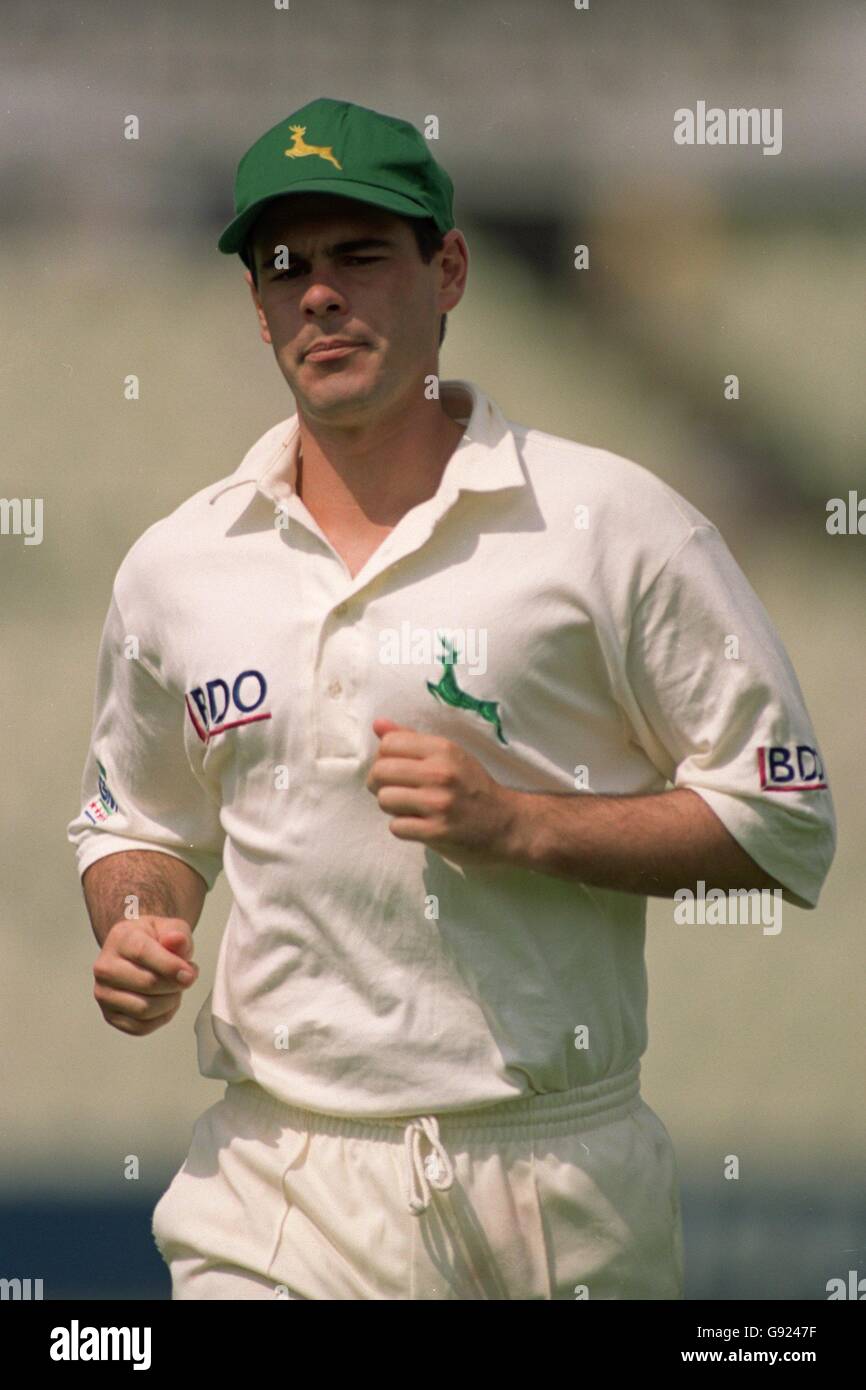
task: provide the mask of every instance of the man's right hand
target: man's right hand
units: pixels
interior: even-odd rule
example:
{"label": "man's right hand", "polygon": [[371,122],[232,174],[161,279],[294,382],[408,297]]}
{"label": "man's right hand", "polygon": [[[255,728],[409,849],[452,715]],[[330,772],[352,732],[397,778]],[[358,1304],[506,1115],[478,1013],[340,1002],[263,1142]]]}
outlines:
{"label": "man's right hand", "polygon": [[110,928],[94,966],[94,996],[107,1022],[123,1032],[135,1035],[149,1034],[170,1021],[180,1006],[183,992],[198,979],[198,968],[193,959],[192,926],[181,918],[145,916],[137,919],[118,921]]}

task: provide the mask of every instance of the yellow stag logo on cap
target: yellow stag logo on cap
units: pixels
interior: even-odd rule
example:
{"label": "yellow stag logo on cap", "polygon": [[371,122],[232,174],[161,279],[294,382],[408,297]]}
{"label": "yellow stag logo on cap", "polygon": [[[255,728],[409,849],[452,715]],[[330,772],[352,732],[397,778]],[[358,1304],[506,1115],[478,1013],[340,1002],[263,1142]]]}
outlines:
{"label": "yellow stag logo on cap", "polygon": [[332,163],[336,168],[341,170],[342,166],[335,157],[331,146],[315,146],[307,144],[304,139],[306,127],[298,125],[290,125],[290,129],[292,133],[293,144],[291,148],[284,151],[285,157],[294,158],[315,155]]}

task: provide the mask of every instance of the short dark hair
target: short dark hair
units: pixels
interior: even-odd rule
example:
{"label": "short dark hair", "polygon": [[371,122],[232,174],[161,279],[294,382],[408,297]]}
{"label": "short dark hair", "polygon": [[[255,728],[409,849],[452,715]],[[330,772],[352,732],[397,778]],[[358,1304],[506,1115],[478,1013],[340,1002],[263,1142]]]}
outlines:
{"label": "short dark hair", "polygon": [[[410,226],[415,236],[420,258],[425,264],[429,264],[433,257],[444,246],[444,238],[433,218],[417,218],[396,214],[404,222]],[[251,272],[257,291],[258,283],[253,246],[253,229],[250,230],[240,255],[243,262]],[[439,346],[443,342],[446,331],[447,314],[442,314],[440,321]]]}

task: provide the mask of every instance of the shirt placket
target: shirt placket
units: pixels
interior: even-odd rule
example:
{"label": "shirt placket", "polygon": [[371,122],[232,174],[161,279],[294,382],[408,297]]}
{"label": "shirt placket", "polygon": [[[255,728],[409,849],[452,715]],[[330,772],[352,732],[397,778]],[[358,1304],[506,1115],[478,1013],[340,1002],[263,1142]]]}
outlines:
{"label": "shirt placket", "polygon": [[290,526],[298,523],[319,540],[323,548],[322,565],[316,567],[320,586],[304,584],[308,602],[321,602],[320,621],[316,631],[311,708],[316,760],[348,759],[354,761],[364,754],[365,732],[359,724],[357,696],[363,682],[370,680],[368,644],[374,640],[363,626],[366,592],[378,584],[383,576],[426,543],[439,520],[454,503],[458,491],[448,487],[405,515],[354,577],[296,493],[281,497],[278,504],[284,523],[281,530],[289,544]]}

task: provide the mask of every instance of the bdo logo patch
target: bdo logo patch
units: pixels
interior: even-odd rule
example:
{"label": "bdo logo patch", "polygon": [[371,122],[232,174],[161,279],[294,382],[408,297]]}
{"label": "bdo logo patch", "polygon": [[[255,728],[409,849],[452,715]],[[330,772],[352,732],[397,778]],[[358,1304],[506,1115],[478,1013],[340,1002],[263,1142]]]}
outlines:
{"label": "bdo logo patch", "polygon": [[760,746],[757,751],[761,789],[769,792],[826,790],[828,785],[817,750],[809,745],[798,743]]}
{"label": "bdo logo patch", "polygon": [[214,678],[186,693],[186,707],[197,736],[204,742],[230,729],[272,718],[271,713],[261,709],[267,695],[267,683],[263,674],[254,668],[240,672],[231,685],[223,678]]}

